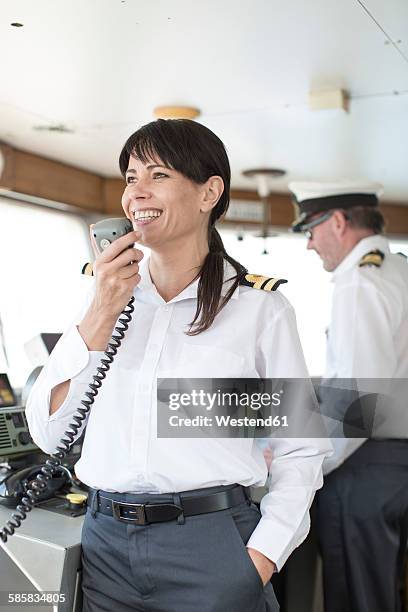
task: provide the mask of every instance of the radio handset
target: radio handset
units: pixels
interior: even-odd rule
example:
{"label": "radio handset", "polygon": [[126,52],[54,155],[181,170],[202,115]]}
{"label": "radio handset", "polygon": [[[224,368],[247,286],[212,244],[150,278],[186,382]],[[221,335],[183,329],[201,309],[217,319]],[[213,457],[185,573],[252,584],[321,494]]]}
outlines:
{"label": "radio handset", "polygon": [[[119,218],[112,218],[103,220],[95,224],[92,229],[98,251],[101,252],[107,248],[113,241],[123,236],[127,233],[133,231],[133,225],[129,219],[123,217]],[[131,244],[128,248],[132,248]]]}
{"label": "radio handset", "polygon": [[[118,350],[131,320],[134,309],[134,297],[132,297],[126,307],[119,316],[113,333],[104,352],[104,357],[97,368],[97,372],[92,376],[93,380],[89,385],[89,390],[84,393],[86,399],[81,400],[82,406],[78,408],[65,432],[59,442],[56,450],[47,460],[34,480],[27,486],[25,494],[10,519],[0,531],[0,540],[5,544],[9,536],[13,535],[15,531],[31,510],[47,488],[53,476],[60,467],[63,460],[77,438],[78,432],[87,416]],[[101,252],[105,249],[115,240],[133,230],[132,222],[126,218],[114,218],[102,220],[93,225],[92,229],[98,251]],[[92,272],[84,272],[85,268],[91,264],[85,264],[83,273],[92,274]],[[119,322],[122,326],[118,328]]]}

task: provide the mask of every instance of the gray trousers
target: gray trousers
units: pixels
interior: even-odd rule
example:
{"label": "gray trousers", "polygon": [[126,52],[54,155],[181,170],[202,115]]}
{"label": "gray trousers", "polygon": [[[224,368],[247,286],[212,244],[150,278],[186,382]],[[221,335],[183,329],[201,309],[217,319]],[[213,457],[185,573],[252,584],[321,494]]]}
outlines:
{"label": "gray trousers", "polygon": [[[113,518],[88,509],[82,532],[83,597],[84,603],[83,612],[127,612],[131,611],[162,612],[277,612],[279,607],[270,582],[264,587],[245,545],[261,517],[256,505],[245,502],[230,509],[188,517],[183,520],[145,525],[128,525]],[[111,494],[101,491],[101,495],[121,501],[134,503],[163,502],[178,502],[171,494]],[[225,487],[211,487],[208,492],[222,491]],[[191,491],[189,495],[199,495],[200,491]]]}

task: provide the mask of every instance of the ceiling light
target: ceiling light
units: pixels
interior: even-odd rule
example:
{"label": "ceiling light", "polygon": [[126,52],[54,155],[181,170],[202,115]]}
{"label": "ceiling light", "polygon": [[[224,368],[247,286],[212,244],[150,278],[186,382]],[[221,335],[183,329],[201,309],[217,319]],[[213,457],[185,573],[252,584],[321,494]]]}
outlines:
{"label": "ceiling light", "polygon": [[266,239],[269,235],[268,230],[268,226],[270,222],[270,207],[267,199],[271,192],[271,185],[274,179],[284,176],[287,172],[285,170],[276,168],[256,168],[243,171],[242,173],[245,177],[254,178],[256,182],[258,194],[263,204],[263,216],[261,237],[265,239],[263,254],[268,254],[266,247]]}
{"label": "ceiling light", "polygon": [[314,91],[309,91],[309,110],[341,109],[347,112],[349,109],[349,93],[342,89],[334,89],[336,90]]}
{"label": "ceiling light", "polygon": [[192,107],[184,106],[162,106],[154,108],[154,115],[156,118],[171,119],[194,119],[200,115],[200,110],[196,108]]}
{"label": "ceiling light", "polygon": [[270,193],[271,179],[279,178],[285,175],[286,171],[282,169],[272,168],[257,168],[248,170],[241,172],[245,177],[254,178],[256,182],[257,188],[258,193],[261,199],[267,197]]}

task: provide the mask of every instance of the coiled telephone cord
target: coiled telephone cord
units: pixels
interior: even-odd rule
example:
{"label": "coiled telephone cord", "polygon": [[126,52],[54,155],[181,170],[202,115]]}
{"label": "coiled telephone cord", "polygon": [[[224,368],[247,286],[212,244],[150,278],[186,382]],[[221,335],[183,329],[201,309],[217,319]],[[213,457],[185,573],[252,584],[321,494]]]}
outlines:
{"label": "coiled telephone cord", "polygon": [[[56,451],[50,456],[42,467],[40,472],[37,476],[28,486],[20,504],[16,508],[16,512],[12,514],[11,518],[0,531],[0,538],[3,543],[7,542],[8,537],[12,535],[35,505],[37,499],[46,488],[53,475],[58,469],[77,437],[79,431],[93,404],[105,377],[109,370],[131,321],[134,310],[134,297],[133,296],[119,317],[114,329],[117,334],[112,334],[111,338],[104,353],[106,357],[101,359],[101,365],[97,367],[97,374],[93,375],[93,382],[89,384],[90,391],[84,392],[88,399],[81,400],[82,407],[78,408],[71,422],[59,442]],[[117,327],[118,323],[122,324],[122,327]]]}

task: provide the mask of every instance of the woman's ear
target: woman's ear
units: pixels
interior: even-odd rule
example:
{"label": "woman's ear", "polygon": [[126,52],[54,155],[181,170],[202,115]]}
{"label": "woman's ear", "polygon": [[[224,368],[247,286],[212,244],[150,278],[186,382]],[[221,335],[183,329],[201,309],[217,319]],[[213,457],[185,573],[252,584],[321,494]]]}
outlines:
{"label": "woman's ear", "polygon": [[203,191],[202,200],[200,208],[200,212],[209,212],[215,207],[219,200],[224,190],[224,183],[221,177],[217,176],[211,176],[203,185]]}

